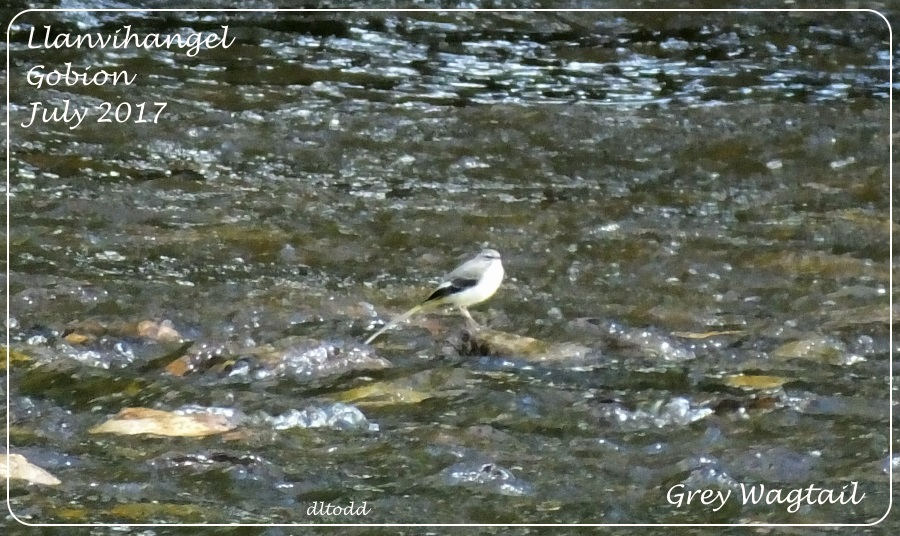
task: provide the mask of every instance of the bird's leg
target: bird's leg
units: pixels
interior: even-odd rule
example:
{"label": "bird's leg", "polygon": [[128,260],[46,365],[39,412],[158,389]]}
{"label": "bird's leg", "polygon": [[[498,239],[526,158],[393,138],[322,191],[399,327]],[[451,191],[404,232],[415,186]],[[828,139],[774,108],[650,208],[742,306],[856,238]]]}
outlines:
{"label": "bird's leg", "polygon": [[464,317],[466,321],[467,329],[471,332],[476,332],[480,330],[480,327],[465,307],[459,305],[458,308]]}

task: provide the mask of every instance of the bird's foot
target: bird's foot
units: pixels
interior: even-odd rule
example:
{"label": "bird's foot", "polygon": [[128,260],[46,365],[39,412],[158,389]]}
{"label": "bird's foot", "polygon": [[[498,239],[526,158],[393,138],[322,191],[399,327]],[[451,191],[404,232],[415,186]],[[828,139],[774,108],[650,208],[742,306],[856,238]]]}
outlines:
{"label": "bird's foot", "polygon": [[471,315],[465,307],[459,307],[460,310],[465,319],[466,323],[467,330],[471,333],[476,333],[481,330],[481,328]]}

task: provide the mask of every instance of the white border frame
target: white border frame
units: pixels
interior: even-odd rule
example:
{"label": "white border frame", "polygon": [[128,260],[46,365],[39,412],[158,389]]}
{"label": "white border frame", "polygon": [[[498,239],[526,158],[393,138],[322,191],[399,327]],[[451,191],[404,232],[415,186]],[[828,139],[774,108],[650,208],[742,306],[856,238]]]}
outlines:
{"label": "white border frame", "polygon": [[[103,9],[79,8],[75,9],[53,8],[25,9],[13,16],[7,27],[6,52],[7,87],[6,92],[6,294],[6,344],[7,352],[6,375],[6,441],[7,453],[10,453],[10,373],[11,369],[9,324],[10,319],[10,176],[11,141],[10,132],[11,119],[10,108],[10,31],[17,18],[24,14],[34,12],[215,12],[388,12],[394,13],[417,12],[553,12],[699,12],[703,13],[724,12],[864,12],[876,14],[885,21],[889,34],[889,68],[888,72],[889,106],[888,128],[889,156],[888,168],[889,178],[889,264],[893,263],[893,36],[891,24],[883,14],[873,9],[692,9],[651,9],[579,8],[565,9],[533,8],[498,9],[430,8],[409,9],[373,8],[251,9],[127,8]],[[354,524],[348,523],[300,523],[286,524],[242,523],[91,523],[79,524],[57,523],[27,523],[16,516],[10,505],[10,474],[6,475],[7,492],[6,507],[12,518],[24,526],[45,527],[149,527],[165,526],[206,527],[265,526],[292,527],[306,526],[321,527],[352,527],[367,526],[390,527],[411,527],[415,526],[440,527],[474,526],[481,527],[511,527],[515,526],[542,527],[568,526],[577,527],[655,527],[673,526],[700,527],[865,527],[880,524],[891,512],[893,496],[893,269],[889,266],[889,345],[890,375],[888,383],[889,421],[888,481],[889,489],[887,510],[881,518],[871,523],[821,523],[801,524],[767,523],[726,524],[722,523],[701,524],[697,523],[675,524],[628,523],[601,524],[597,523],[543,524],[411,523]]]}

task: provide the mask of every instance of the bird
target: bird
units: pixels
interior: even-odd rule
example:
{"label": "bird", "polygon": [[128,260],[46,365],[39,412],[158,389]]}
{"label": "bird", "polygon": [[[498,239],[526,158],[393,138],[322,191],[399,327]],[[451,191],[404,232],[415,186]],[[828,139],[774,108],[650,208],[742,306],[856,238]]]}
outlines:
{"label": "bird", "polygon": [[502,283],[505,274],[499,251],[492,249],[483,249],[479,254],[465,262],[446,275],[441,282],[424,301],[394,319],[367,339],[364,344],[369,344],[387,330],[423,310],[431,309],[444,304],[450,304],[456,306],[465,318],[469,326],[478,329],[478,325],[472,317],[467,308],[485,301],[494,295]]}

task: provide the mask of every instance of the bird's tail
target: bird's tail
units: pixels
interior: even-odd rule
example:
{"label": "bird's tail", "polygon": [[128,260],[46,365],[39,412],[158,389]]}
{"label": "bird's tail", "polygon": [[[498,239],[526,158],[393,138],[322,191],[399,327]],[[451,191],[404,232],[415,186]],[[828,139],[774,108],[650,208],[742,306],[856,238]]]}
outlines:
{"label": "bird's tail", "polygon": [[404,321],[421,310],[425,304],[421,304],[416,306],[392,320],[387,324],[367,339],[363,344],[369,344],[380,335],[389,329]]}

